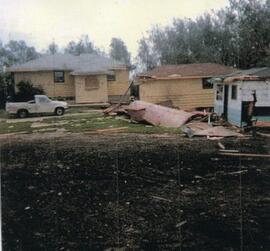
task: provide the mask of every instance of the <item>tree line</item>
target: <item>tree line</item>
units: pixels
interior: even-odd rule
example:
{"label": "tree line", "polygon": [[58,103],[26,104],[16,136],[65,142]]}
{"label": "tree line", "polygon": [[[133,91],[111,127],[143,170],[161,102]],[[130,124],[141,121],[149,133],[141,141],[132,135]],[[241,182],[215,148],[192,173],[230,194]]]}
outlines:
{"label": "tree line", "polygon": [[[209,62],[218,63],[243,69],[270,65],[270,0],[229,0],[229,5],[217,11],[211,11],[200,16],[195,20],[187,18],[179,19],[175,19],[171,25],[165,27],[156,25],[151,28],[138,42],[138,51],[134,58],[133,62],[138,66],[138,71],[151,69],[157,65],[164,64],[201,63]],[[10,41],[4,45],[0,40],[0,69],[5,65],[10,65],[27,61],[38,57],[43,54],[37,51],[34,47],[29,46],[23,41]],[[55,54],[59,51],[76,55],[83,53],[92,53],[104,55],[104,51],[94,45],[87,35],[82,35],[78,41],[70,41],[65,48],[60,48],[54,41],[49,45],[45,53]],[[112,38],[110,45],[109,56],[114,59],[118,60],[130,65],[131,63],[131,55],[127,47],[121,38]]]}
{"label": "tree line", "polygon": [[[4,66],[9,66],[26,62],[30,60],[35,59],[45,54],[55,54],[60,52],[65,53],[69,53],[75,55],[79,55],[83,53],[92,53],[100,55],[105,55],[106,53],[94,45],[94,43],[89,39],[88,35],[82,35],[78,41],[71,41],[67,44],[65,48],[60,48],[54,41],[48,45],[48,47],[43,53],[39,52],[33,47],[27,45],[25,41],[18,41],[12,40],[4,45],[0,40],[0,71],[3,70]],[[132,64],[131,63],[131,59],[130,53],[122,39],[118,38],[112,38],[110,45],[110,49],[109,56],[114,59],[123,62],[128,65]]]}
{"label": "tree line", "polygon": [[139,41],[139,48],[137,58],[139,65],[142,65],[144,70],[148,70],[160,64],[206,63],[207,62],[218,63],[243,69],[270,65],[270,0],[230,0],[228,6],[217,11],[213,11],[202,15],[195,20],[186,18],[182,19],[174,19],[173,24],[165,27],[155,26]]}

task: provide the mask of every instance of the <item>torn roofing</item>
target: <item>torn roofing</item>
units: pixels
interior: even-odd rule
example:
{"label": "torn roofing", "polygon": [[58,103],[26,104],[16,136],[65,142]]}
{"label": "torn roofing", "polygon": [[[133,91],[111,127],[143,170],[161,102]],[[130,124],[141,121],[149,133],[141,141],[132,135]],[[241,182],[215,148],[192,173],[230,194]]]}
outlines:
{"label": "torn roofing", "polygon": [[103,73],[107,73],[113,69],[125,69],[128,67],[124,63],[102,56],[94,54],[81,54],[77,56],[69,54],[56,54],[52,55],[46,55],[19,65],[15,65],[7,69],[10,72],[24,72],[43,71],[60,70],[67,71],[71,71],[73,75],[92,74]]}
{"label": "torn roofing", "polygon": [[233,72],[234,73],[219,75],[214,77],[213,79],[214,81],[218,80],[217,81],[231,82],[239,80],[255,80],[266,79],[270,78],[270,68],[268,67],[262,67],[260,68],[253,68],[246,70],[241,70]]}
{"label": "torn roofing", "polygon": [[139,74],[139,77],[154,78],[174,78],[195,77],[210,77],[223,74],[227,74],[231,73],[236,70],[235,69],[223,65],[212,63],[203,63],[199,64],[191,64],[169,65],[162,65],[157,67],[152,70],[145,73]]}

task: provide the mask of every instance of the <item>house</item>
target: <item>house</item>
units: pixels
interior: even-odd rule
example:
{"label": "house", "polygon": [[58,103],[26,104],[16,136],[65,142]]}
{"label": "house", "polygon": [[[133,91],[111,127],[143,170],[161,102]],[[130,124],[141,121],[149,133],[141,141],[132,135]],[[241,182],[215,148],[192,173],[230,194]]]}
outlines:
{"label": "house", "polygon": [[219,64],[207,63],[201,64],[192,64],[170,65],[165,65],[159,66],[152,70],[145,73],[140,74],[137,79],[136,83],[139,87],[139,98],[144,101],[159,104],[168,105],[184,109],[212,108],[214,104],[214,99],[213,101],[214,94],[213,85],[208,80],[217,75],[226,74],[233,72],[234,68],[227,67]]}
{"label": "house", "polygon": [[92,103],[113,101],[117,101],[121,96],[125,94],[129,86],[129,71],[127,66],[122,63],[103,56],[92,54],[83,54],[76,56],[69,54],[56,54],[52,55],[47,55],[20,65],[14,65],[6,70],[14,74],[15,84],[17,84],[22,80],[29,81],[35,86],[42,87],[46,94],[50,97],[60,97],[69,100],[73,100],[77,103]]}
{"label": "house", "polygon": [[252,119],[255,119],[259,121],[270,121],[270,68],[265,67],[263,68],[255,68],[247,70],[239,71],[229,74],[213,78],[212,82],[214,83],[215,94],[214,103],[214,110],[218,115],[223,116],[232,124],[241,127],[250,124]]}

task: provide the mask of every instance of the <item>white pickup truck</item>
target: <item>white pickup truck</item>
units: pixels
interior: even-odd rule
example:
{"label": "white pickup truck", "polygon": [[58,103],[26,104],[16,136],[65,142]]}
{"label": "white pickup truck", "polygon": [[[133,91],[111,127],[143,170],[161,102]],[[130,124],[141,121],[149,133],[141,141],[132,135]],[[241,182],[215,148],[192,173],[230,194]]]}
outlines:
{"label": "white pickup truck", "polygon": [[47,96],[43,95],[35,95],[33,100],[26,102],[7,102],[6,105],[6,112],[11,115],[16,115],[20,118],[24,118],[31,114],[53,113],[59,116],[63,115],[64,114],[66,109],[68,109],[68,106],[66,102],[58,101],[54,101],[48,98]]}

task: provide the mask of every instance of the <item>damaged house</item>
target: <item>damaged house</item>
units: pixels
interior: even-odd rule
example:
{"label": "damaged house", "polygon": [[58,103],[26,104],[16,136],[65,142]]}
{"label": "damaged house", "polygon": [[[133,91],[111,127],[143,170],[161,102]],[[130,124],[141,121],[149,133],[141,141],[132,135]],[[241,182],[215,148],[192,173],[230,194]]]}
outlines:
{"label": "damaged house", "polygon": [[165,65],[159,66],[152,70],[145,73],[140,74],[137,79],[136,83],[139,87],[139,99],[146,102],[164,105],[178,108],[188,110],[209,108],[213,108],[214,104],[214,92],[212,83],[208,81],[214,76],[224,74],[232,73],[235,69],[218,64],[208,63],[204,63],[200,64],[192,64],[170,65]]}
{"label": "damaged house", "polygon": [[241,127],[252,124],[252,121],[261,121],[270,122],[270,68],[265,67],[263,68],[255,68],[247,70],[239,71],[229,74],[213,78],[215,92],[214,105],[214,110],[218,115],[223,116],[231,124]]}
{"label": "damaged house", "polygon": [[[14,74],[15,85],[22,81],[30,81],[34,86],[41,87],[49,97],[63,98],[67,100],[73,100],[77,103],[101,103],[111,101],[111,102],[118,101],[122,95],[126,93],[129,85],[129,68],[124,64],[106,57],[94,54],[82,54],[77,56],[69,54],[56,54],[52,55],[47,55],[31,61],[8,68],[7,71]],[[128,95],[126,98],[128,101]]]}

